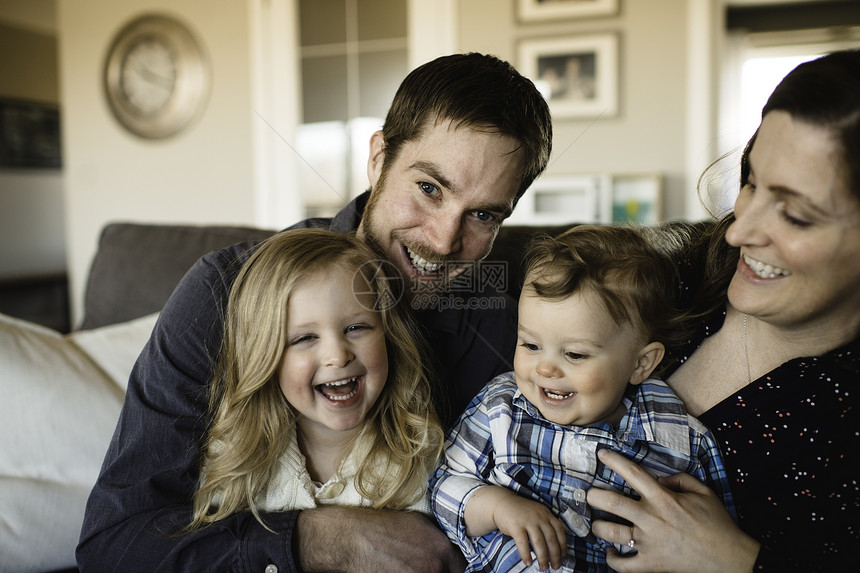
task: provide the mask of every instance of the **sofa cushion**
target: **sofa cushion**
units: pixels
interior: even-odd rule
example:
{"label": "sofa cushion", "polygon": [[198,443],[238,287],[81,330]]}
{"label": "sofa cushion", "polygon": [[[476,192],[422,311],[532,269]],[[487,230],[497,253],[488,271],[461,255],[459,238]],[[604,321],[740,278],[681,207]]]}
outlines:
{"label": "sofa cushion", "polygon": [[98,248],[90,269],[84,300],[84,316],[80,329],[90,329],[129,320],[160,311],[181,278],[197,259],[211,251],[249,240],[262,240],[276,231],[245,227],[176,225],[125,223],[112,223],[105,226],[100,236]]}
{"label": "sofa cushion", "polygon": [[[80,328],[90,329],[128,320],[160,311],[183,275],[198,258],[211,251],[249,240],[256,241],[265,239],[277,231],[237,226],[205,226],[125,223],[107,224],[102,231],[97,251],[90,269],[84,300],[84,318]],[[508,265],[508,291],[515,299],[518,295],[522,280],[521,257],[530,240],[537,234],[556,235],[572,225],[562,225],[538,227],[503,225],[486,260],[493,263],[502,262]]]}
{"label": "sofa cushion", "polygon": [[72,567],[86,500],[98,474],[121,408],[127,378],[155,323],[155,315],[90,331],[80,331],[64,336],[45,327],[0,314],[0,435],[4,441],[0,453],[0,571],[43,571]]}

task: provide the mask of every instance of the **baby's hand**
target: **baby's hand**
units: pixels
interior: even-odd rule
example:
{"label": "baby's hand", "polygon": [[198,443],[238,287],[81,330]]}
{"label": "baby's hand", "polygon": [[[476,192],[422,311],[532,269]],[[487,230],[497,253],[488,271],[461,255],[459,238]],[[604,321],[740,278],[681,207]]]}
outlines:
{"label": "baby's hand", "polygon": [[545,570],[551,565],[554,569],[561,568],[561,560],[566,551],[567,542],[563,524],[547,507],[540,503],[513,494],[502,499],[496,504],[493,513],[493,519],[501,532],[513,538],[523,562],[527,566],[533,564],[529,545],[535,553],[540,569]]}

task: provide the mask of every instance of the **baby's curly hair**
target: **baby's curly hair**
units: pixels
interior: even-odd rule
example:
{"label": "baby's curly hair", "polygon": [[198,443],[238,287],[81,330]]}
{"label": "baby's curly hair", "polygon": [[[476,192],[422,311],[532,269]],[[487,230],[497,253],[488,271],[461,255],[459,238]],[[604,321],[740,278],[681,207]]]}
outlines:
{"label": "baby's curly hair", "polygon": [[668,347],[683,340],[684,336],[678,327],[683,317],[676,307],[678,284],[676,268],[667,251],[659,242],[653,229],[629,225],[578,225],[555,237],[544,236],[534,240],[525,256],[525,289],[530,287],[539,297],[551,300],[564,299],[578,292],[587,291],[597,295],[614,321],[619,325],[628,324],[639,330],[647,342],[658,341]]}

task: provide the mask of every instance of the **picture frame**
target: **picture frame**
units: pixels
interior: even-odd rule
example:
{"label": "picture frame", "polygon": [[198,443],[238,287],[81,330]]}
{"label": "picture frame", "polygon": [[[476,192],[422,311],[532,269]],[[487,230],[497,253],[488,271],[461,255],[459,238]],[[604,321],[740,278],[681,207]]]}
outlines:
{"label": "picture frame", "polygon": [[663,186],[662,177],[659,173],[645,173],[641,174],[617,174],[612,176],[611,219],[613,223],[630,222],[647,225],[656,225],[662,221]]}
{"label": "picture frame", "polygon": [[60,113],[57,105],[25,100],[2,98],[0,102],[0,168],[19,169],[61,169]]}
{"label": "picture frame", "polygon": [[618,0],[518,0],[519,19],[526,22],[531,21],[565,18],[579,18],[612,15],[618,12]]}
{"label": "picture frame", "polygon": [[656,225],[663,221],[663,176],[656,172],[640,173],[603,173],[564,175],[544,175],[535,180],[519,201],[516,208],[507,221],[512,224],[530,226],[575,223],[620,224],[629,222],[646,225]]}
{"label": "picture frame", "polygon": [[573,223],[610,223],[612,208],[612,177],[608,174],[588,174],[586,175],[566,175],[542,176],[535,180],[519,201],[516,208],[507,221],[513,224],[526,225],[551,225]]}
{"label": "picture frame", "polygon": [[589,117],[612,117],[618,114],[618,39],[615,33],[605,33],[559,38],[521,40],[519,46],[519,67],[522,74],[531,79],[547,100],[554,119]]}

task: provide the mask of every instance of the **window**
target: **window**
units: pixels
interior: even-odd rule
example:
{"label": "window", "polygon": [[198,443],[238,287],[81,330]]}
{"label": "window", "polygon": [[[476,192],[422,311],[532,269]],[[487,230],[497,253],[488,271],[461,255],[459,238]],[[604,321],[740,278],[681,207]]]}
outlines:
{"label": "window", "polygon": [[722,197],[715,206],[719,210],[731,208],[737,192],[738,166],[741,152],[759,124],[761,109],[772,91],[785,75],[800,63],[834,50],[849,48],[860,48],[860,6],[857,2],[841,1],[800,2],[777,4],[760,4],[748,1],[729,3],[726,14],[726,28],[725,49],[722,55],[722,65],[718,127],[720,154],[728,156],[725,167],[721,166],[716,174]]}
{"label": "window", "polygon": [[299,7],[301,57],[302,109],[298,137],[298,151],[306,165],[301,168],[300,179],[306,217],[333,215],[352,198],[364,191],[367,185],[365,170],[370,135],[381,126],[397,87],[408,72],[408,37],[407,0],[300,0]]}

